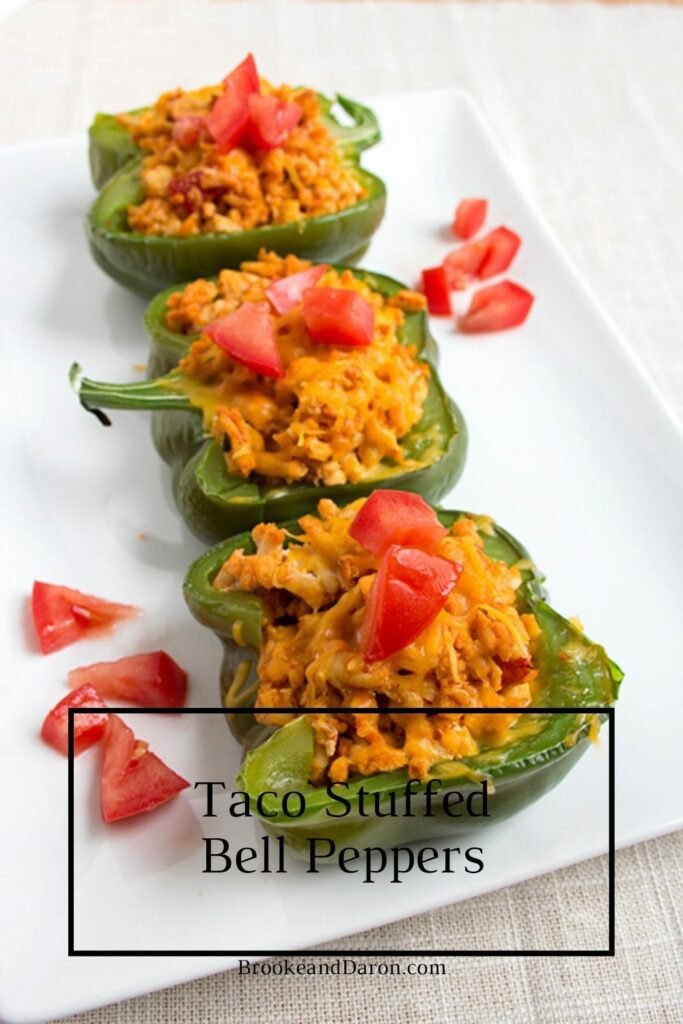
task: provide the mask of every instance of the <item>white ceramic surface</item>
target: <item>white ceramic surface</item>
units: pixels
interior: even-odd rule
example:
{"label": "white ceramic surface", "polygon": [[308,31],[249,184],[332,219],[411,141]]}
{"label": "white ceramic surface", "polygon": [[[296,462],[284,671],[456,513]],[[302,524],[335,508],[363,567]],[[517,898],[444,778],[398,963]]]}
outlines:
{"label": "white ceramic surface", "polygon": [[[91,199],[83,138],[0,150],[3,382],[1,463],[2,501],[1,637],[5,688],[0,733],[5,782],[0,799],[1,1019],[18,1023],[52,1018],[230,967],[227,957],[67,959],[66,764],[36,738],[43,715],[64,693],[64,677],[70,666],[162,646],[186,665],[192,676],[191,704],[215,704],[219,645],[187,615],[179,589],[185,566],[203,547],[187,535],[172,506],[167,473],[152,448],[144,415],[115,412],[113,430],[104,430],[81,410],[66,381],[67,366],[76,358],[97,379],[133,379],[147,349],[139,318],[144,304],[105,278],[89,259],[82,228],[83,211]],[[444,382],[464,410],[471,435],[468,464],[449,505],[489,513],[523,540],[547,575],[553,604],[567,615],[577,614],[627,672],[617,713],[617,843],[622,846],[681,826],[683,811],[680,773],[673,771],[683,702],[679,653],[683,452],[681,432],[546,227],[517,190],[476,109],[461,93],[439,92],[376,100],[385,140],[365,161],[389,182],[389,214],[363,264],[411,282],[448,250],[445,226],[457,197],[486,194],[491,202],[490,224],[505,223],[521,233],[525,243],[509,274],[539,297],[527,325],[514,332],[472,338],[456,335],[448,321],[434,320]],[[590,751],[564,783],[534,807],[487,833],[485,872],[472,876],[412,875],[399,889],[385,882],[368,887],[334,872],[305,877],[295,868],[285,876],[200,876],[198,801],[185,795],[147,820],[110,830],[98,823],[96,804],[96,751],[82,756],[76,770],[76,938],[78,946],[176,945],[180,923],[186,948],[302,947],[335,938],[337,947],[352,949],[354,932],[478,894],[597,854],[606,850],[606,741]],[[36,653],[25,605],[34,576],[144,606],[146,614],[108,639],[75,646],[44,659]],[[191,778],[231,778],[239,753],[218,718],[149,718],[133,722],[171,766]],[[251,822],[239,830],[224,828],[236,843],[257,835]]]}

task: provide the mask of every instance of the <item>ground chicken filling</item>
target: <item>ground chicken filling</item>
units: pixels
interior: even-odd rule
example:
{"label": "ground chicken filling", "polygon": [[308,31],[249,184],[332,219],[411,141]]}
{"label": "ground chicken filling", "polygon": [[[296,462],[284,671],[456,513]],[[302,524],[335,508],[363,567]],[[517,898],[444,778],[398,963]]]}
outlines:
{"label": "ground chicken filling", "polygon": [[236,147],[222,154],[204,131],[193,146],[182,148],[173,137],[173,125],[182,118],[204,118],[223,89],[222,84],[187,93],[179,89],[163,94],[152,107],[139,113],[117,115],[117,119],[129,132],[134,142],[145,152],[141,172],[144,200],[128,208],[129,229],[147,235],[186,236],[214,232],[234,232],[336,213],[360,201],[366,193],[349,161],[345,161],[321,116],[317,95],[312,89],[275,88],[261,78],[261,92],[302,108],[300,124],[293,128],[282,145],[267,151]]}
{"label": "ground chicken filling", "polygon": [[[405,458],[400,441],[420,420],[428,388],[429,366],[417,360],[414,347],[400,344],[397,332],[404,322],[404,310],[422,309],[423,297],[405,290],[387,300],[348,271],[327,270],[318,286],[352,289],[374,306],[375,318],[374,342],[365,348],[340,348],[312,343],[305,328],[300,305],[275,319],[278,347],[286,371],[281,379],[266,378],[242,367],[204,335],[193,343],[188,356],[179,363],[179,375],[173,381],[204,414],[205,427],[224,448],[228,471],[248,478],[252,474],[289,483],[299,481],[332,486],[379,476],[399,465],[408,470],[418,466]],[[166,325],[176,332],[193,333],[246,302],[263,301],[269,283],[311,266],[307,261],[262,252],[258,261],[243,263],[240,271],[224,270],[216,283],[199,279],[169,298]]]}
{"label": "ground chicken filling", "polygon": [[[532,703],[538,674],[531,663],[540,629],[533,615],[518,612],[515,593],[523,580],[519,569],[488,557],[474,519],[461,517],[439,544],[438,554],[464,566],[446,605],[416,641],[385,661],[368,664],[358,649],[358,634],[379,562],[348,535],[348,529],[364,498],[340,510],[327,498],[319,503],[319,518],[311,515],[300,519],[301,534],[285,548],[286,532],[273,524],[260,524],[253,531],[256,554],[234,551],[213,582],[218,589],[255,591],[262,597],[265,610],[264,638],[258,668],[259,685],[256,707],[349,707],[378,708],[378,714],[311,715],[315,742],[312,782],[341,781],[407,767],[410,777],[424,779],[436,764],[478,754],[481,748],[503,744],[518,715],[467,715],[466,708],[524,707]],[[391,715],[387,707],[452,707],[462,710],[449,714]],[[264,725],[283,726],[290,716],[261,714],[255,717]]]}

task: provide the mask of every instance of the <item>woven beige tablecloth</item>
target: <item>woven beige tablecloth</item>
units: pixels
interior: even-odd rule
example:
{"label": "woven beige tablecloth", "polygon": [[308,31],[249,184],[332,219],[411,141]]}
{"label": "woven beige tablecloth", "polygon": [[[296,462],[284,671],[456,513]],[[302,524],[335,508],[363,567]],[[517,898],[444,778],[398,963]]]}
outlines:
{"label": "woven beige tablecloth", "polygon": [[[96,109],[126,109],[176,83],[199,84],[216,79],[250,47],[275,81],[295,77],[327,89],[365,95],[448,86],[463,86],[478,100],[506,149],[510,168],[540,207],[672,407],[683,413],[683,15],[678,6],[602,6],[587,4],[459,4],[419,2],[235,2],[231,0],[41,0],[21,6],[21,0],[0,0],[0,141],[22,141],[83,131]],[[567,1024],[608,1021],[618,1024],[683,1022],[683,832],[621,851],[617,859],[617,955],[615,959],[451,960],[444,978],[248,978],[230,972],[81,1016],[83,1024],[173,1024],[375,1022]],[[558,929],[580,941],[605,905],[606,865],[602,858],[355,938],[356,948],[481,947],[501,939],[522,944],[556,944]]]}

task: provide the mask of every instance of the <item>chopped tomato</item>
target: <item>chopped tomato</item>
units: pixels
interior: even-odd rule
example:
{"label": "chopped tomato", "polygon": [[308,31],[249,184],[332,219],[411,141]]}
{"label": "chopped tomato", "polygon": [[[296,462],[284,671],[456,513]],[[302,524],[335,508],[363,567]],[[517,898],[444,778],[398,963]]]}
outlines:
{"label": "chopped tomato", "polygon": [[260,92],[260,85],[258,73],[255,61],[253,56],[250,52],[246,58],[229,73],[223,80],[223,84],[225,88],[230,88],[239,96],[246,99],[249,94]]}
{"label": "chopped tomato", "polygon": [[303,294],[303,316],[306,327],[313,341],[317,343],[349,347],[360,347],[370,345],[374,334],[374,308],[356,292],[348,289],[317,287],[306,289]]}
{"label": "chopped tomato", "polygon": [[443,268],[450,288],[454,290],[464,290],[477,276],[488,251],[486,240],[482,240],[459,247],[446,256],[443,263]]}
{"label": "chopped tomato", "polygon": [[488,204],[487,199],[474,198],[462,200],[457,207],[452,227],[453,233],[464,240],[468,240],[476,234],[483,224],[487,214]]}
{"label": "chopped tomato", "polygon": [[31,603],[33,619],[41,652],[45,654],[56,651],[87,636],[93,636],[108,632],[120,621],[140,613],[138,608],[128,605],[118,604],[62,586],[36,581],[33,585]]}
{"label": "chopped tomato", "polygon": [[255,149],[271,150],[282,145],[289,134],[301,119],[303,111],[298,104],[285,102],[274,96],[253,93],[248,97],[249,127],[249,141]]}
{"label": "chopped tomato", "polygon": [[206,119],[207,128],[219,152],[227,152],[239,144],[244,137],[249,126],[249,109],[245,98],[237,93],[228,83],[223,93],[215,101]]}
{"label": "chopped tomato", "polygon": [[72,687],[87,683],[94,685],[100,694],[106,698],[148,707],[182,707],[185,701],[187,688],[187,673],[163,650],[125,657],[111,662],[101,662],[69,671],[68,682]]}
{"label": "chopped tomato", "polygon": [[502,685],[505,686],[523,681],[532,669],[532,664],[530,660],[525,658],[518,658],[505,661],[499,658],[494,658],[496,662],[502,670]]}
{"label": "chopped tomato", "polygon": [[487,279],[502,273],[508,269],[521,244],[521,237],[506,227],[502,226],[491,232],[480,241],[486,248],[486,254],[477,272],[480,279]]}
{"label": "chopped tomato", "polygon": [[349,535],[373,555],[379,557],[392,545],[400,545],[417,548],[427,552],[435,550],[441,540],[448,532],[439,522],[435,512],[420,495],[409,492],[383,489],[374,491],[356,515],[349,529]]}
{"label": "chopped tomato", "polygon": [[266,295],[276,313],[282,315],[298,305],[302,302],[303,293],[308,287],[312,289],[329,268],[327,264],[313,265],[307,269],[273,282],[266,289]]}
{"label": "chopped tomato", "polygon": [[422,270],[422,288],[427,300],[429,312],[434,315],[448,315],[452,314],[449,283],[444,266],[440,266]]}
{"label": "chopped tomato", "polygon": [[458,326],[461,331],[468,333],[490,332],[503,330],[520,325],[525,321],[534,301],[534,297],[529,291],[508,280],[483,288],[473,294],[468,312],[459,320]]}
{"label": "chopped tomato", "polygon": [[179,118],[174,123],[172,131],[172,139],[181,149],[190,149],[197,145],[202,135],[206,129],[206,122],[204,117],[198,116],[187,115]]}
{"label": "chopped tomato", "polygon": [[368,663],[386,659],[411,644],[430,624],[444,606],[462,571],[462,565],[417,549],[394,544],[386,551],[370,590],[360,635],[360,646]]}
{"label": "chopped tomato", "polygon": [[159,758],[147,749],[147,744],[136,739],[131,729],[116,715],[110,714],[103,737],[104,755],[101,782],[101,811],[103,819],[107,823],[152,810],[171,799],[190,784],[168,767]]}
{"label": "chopped tomato", "polygon": [[252,55],[248,54],[244,61],[229,73],[223,81],[224,91],[215,101],[206,119],[206,126],[219,151],[226,152],[242,142],[248,130],[250,121],[248,101],[250,96],[259,93],[260,85],[255,62]]}
{"label": "chopped tomato", "polygon": [[277,345],[275,329],[268,302],[261,302],[246,302],[232,312],[209,323],[204,329],[204,333],[217,345],[225,351],[238,363],[257,373],[273,378],[280,378],[285,374]]}
{"label": "chopped tomato", "polygon": [[[93,686],[86,684],[66,696],[49,712],[44,721],[41,730],[42,739],[63,754],[68,757],[68,708],[103,708],[107,706]],[[74,715],[74,752],[75,756],[99,740],[103,734],[107,723],[107,714],[93,713]]]}

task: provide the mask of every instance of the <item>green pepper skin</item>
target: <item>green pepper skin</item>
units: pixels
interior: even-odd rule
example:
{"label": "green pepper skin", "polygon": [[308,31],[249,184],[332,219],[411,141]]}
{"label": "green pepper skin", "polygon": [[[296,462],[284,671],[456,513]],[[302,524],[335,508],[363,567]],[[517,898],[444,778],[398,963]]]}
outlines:
{"label": "green pepper skin", "polygon": [[[116,408],[152,408],[152,434],[158,453],[172,467],[175,498],[180,511],[192,533],[209,542],[250,529],[259,522],[292,519],[314,510],[320,498],[329,497],[342,505],[383,486],[419,492],[429,501],[437,501],[453,487],[464,467],[468,435],[461,412],[443,390],[435,366],[437,350],[424,312],[406,313],[399,340],[416,347],[418,357],[431,364],[430,386],[421,421],[400,443],[408,459],[421,459],[436,443],[439,456],[432,463],[415,470],[392,473],[380,479],[333,487],[300,484],[268,486],[228,472],[221,449],[215,441],[204,438],[200,413],[183,409],[183,399],[149,383],[115,386],[81,380],[79,386],[83,404]],[[169,295],[178,288],[170,288],[158,295],[147,307],[144,320],[153,347],[148,370],[154,375],[168,373],[187,352],[195,336],[177,334],[165,327],[164,318]],[[354,274],[384,295],[392,295],[404,286],[389,277],[355,269]]]}
{"label": "green pepper skin", "polygon": [[[401,843],[453,835],[502,820],[527,806],[558,784],[588,747],[593,717],[579,710],[561,714],[521,715],[510,742],[501,748],[486,750],[476,757],[440,764],[433,773],[442,780],[442,793],[453,789],[467,795],[484,779],[489,779],[489,818],[424,817],[417,808],[415,818],[361,818],[358,813],[358,791],[404,794],[408,776],[404,770],[367,777],[338,791],[354,805],[346,817],[327,817],[326,808],[333,806],[326,791],[307,782],[313,750],[312,730],[305,715],[276,730],[260,727],[249,710],[225,714],[232,732],[244,745],[245,755],[236,786],[254,798],[264,790],[298,790],[306,795],[306,810],[302,818],[290,819],[280,813],[261,822],[272,835],[283,836],[288,847],[297,855],[306,855],[308,838],[327,836],[339,844],[392,846]],[[251,708],[257,688],[257,666],[262,633],[262,610],[259,598],[247,592],[218,592],[211,585],[219,569],[234,549],[254,550],[249,533],[226,540],[201,556],[189,569],[184,586],[185,598],[194,617],[217,634],[225,650],[220,682],[222,701],[226,708]],[[524,582],[518,593],[518,608],[535,613],[542,631],[534,658],[542,686],[538,707],[608,707],[615,701],[623,674],[604,651],[548,605],[536,570],[523,572]],[[529,557],[522,545],[500,527],[481,527],[480,532],[488,555],[511,564]],[[448,526],[467,513],[438,511],[440,521]],[[285,524],[291,531],[297,524]]]}
{"label": "green pepper skin", "polygon": [[124,286],[148,297],[171,284],[212,275],[225,268],[238,267],[241,262],[256,258],[261,248],[320,261],[353,263],[360,259],[383,218],[386,204],[386,189],[382,181],[357,165],[360,152],[377,142],[380,136],[377,120],[370,109],[339,95],[337,101],[354,118],[352,126],[341,125],[332,114],[332,100],[319,96],[323,117],[358,179],[368,192],[364,199],[341,212],[282,225],[268,226],[248,231],[179,237],[147,236],[130,231],[127,226],[127,207],[144,199],[140,179],[141,150],[131,143],[129,134],[112,115],[98,114],[89,131],[89,155],[92,178],[101,190],[87,217],[86,228],[92,256],[104,271]]}
{"label": "green pepper skin", "polygon": [[[127,163],[133,158],[139,157],[140,152],[139,147],[133,142],[129,133],[124,126],[119,123],[114,115],[98,113],[88,131],[89,159],[91,178],[97,190],[101,190],[108,180]],[[141,113],[144,108],[129,112],[133,114]]]}

